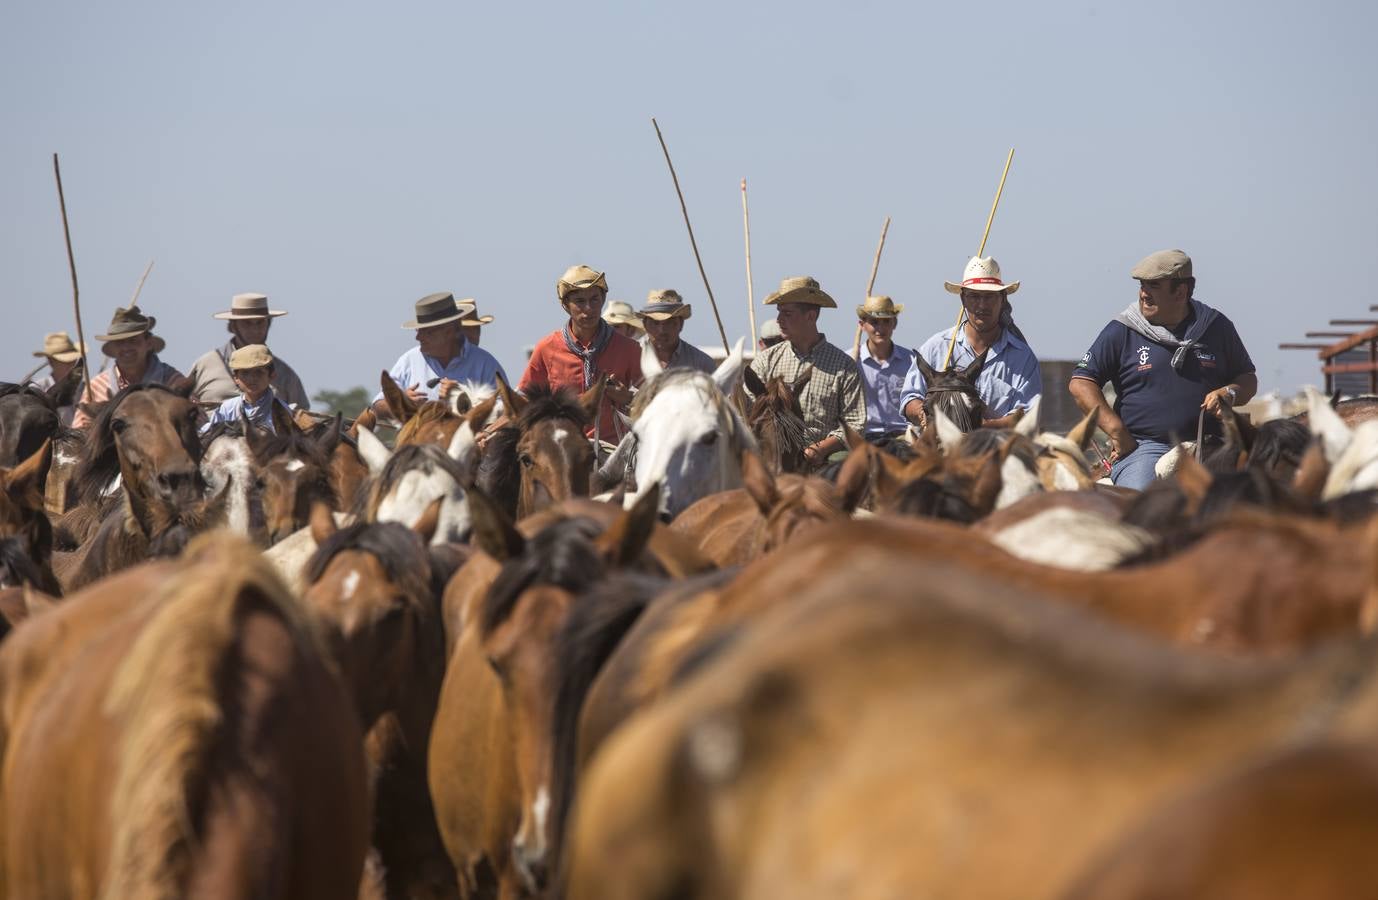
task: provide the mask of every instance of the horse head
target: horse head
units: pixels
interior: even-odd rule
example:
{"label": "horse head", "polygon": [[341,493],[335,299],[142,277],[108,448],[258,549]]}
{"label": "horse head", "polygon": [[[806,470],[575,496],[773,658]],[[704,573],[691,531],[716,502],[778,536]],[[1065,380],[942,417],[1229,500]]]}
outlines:
{"label": "horse head", "polygon": [[842,465],[835,483],[822,478],[786,473],[774,477],[755,453],[749,450],[742,453],[743,486],[766,521],[761,553],[766,553],[779,547],[792,537],[824,523],[849,519],[869,490],[874,461],[868,453],[851,453]]}
{"label": "horse head", "polygon": [[803,471],[805,467],[804,450],[809,444],[800,399],[813,374],[812,364],[806,364],[791,383],[776,375],[763,383],[753,370],[747,369],[744,374],[746,386],[755,398],[747,411],[747,421],[759,444],[763,461],[772,474]]}
{"label": "horse head", "polygon": [[52,461],[52,441],[45,441],[36,451],[21,463],[11,468],[0,467],[0,538],[7,546],[0,569],[0,588],[31,584],[50,594],[59,594],[60,590],[50,568],[53,542],[52,527],[45,510],[44,486]]}
{"label": "horse head", "polygon": [[199,410],[183,393],[158,384],[135,384],[125,388],[106,405],[90,430],[84,454],[72,479],[77,502],[95,504],[119,474],[127,491],[131,478],[140,482],[143,493],[175,506],[199,506],[206,486],[199,469],[202,452],[196,426]]}
{"label": "horse head", "polygon": [[353,511],[361,522],[398,522],[409,525],[417,521],[437,498],[442,498],[438,524],[431,543],[461,542],[469,538],[470,518],[466,492],[474,483],[479,456],[476,438],[469,421],[460,424],[446,449],[429,444],[414,444],[390,450],[367,428],[358,429],[358,452],[374,475],[359,489]]}
{"label": "horse head", "polygon": [[940,373],[920,356],[916,354],[915,361],[925,381],[924,409],[927,416],[932,417],[938,412],[942,412],[964,433],[973,431],[981,427],[985,412],[985,404],[976,386],[976,380],[985,364],[989,351],[987,350],[965,368],[959,369],[951,365]]}
{"label": "horse head", "polygon": [[325,430],[318,439],[307,436],[284,411],[274,406],[275,433],[264,432],[245,421],[244,426],[247,444],[255,465],[255,487],[261,498],[265,529],[270,544],[276,543],[307,524],[314,503],[321,502],[333,509],[339,506],[331,477],[331,456],[341,436],[338,428]]}
{"label": "horse head", "polygon": [[589,496],[594,464],[593,446],[586,434],[602,402],[604,380],[577,396],[568,390],[535,385],[523,396],[517,394],[499,377],[496,385],[511,424],[497,433],[486,449],[480,484],[492,494],[503,498],[505,510],[518,519],[575,496]]}

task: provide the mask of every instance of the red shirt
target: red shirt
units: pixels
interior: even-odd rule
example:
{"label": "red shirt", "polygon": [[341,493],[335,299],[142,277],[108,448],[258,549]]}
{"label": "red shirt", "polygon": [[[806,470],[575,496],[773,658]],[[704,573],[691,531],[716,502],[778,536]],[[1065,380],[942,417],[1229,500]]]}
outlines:
{"label": "red shirt", "polygon": [[[524,392],[534,385],[547,385],[553,389],[566,388],[578,394],[584,393],[583,360],[566,347],[563,328],[547,335],[536,344],[517,388]],[[635,386],[642,380],[640,365],[641,348],[636,342],[614,331],[610,341],[594,359],[595,379],[606,373],[626,385]],[[622,430],[617,423],[610,399],[605,396],[600,407],[598,421],[600,439],[612,443],[618,442]],[[585,433],[590,436],[594,433],[591,427]],[[581,347],[588,347],[585,343],[579,342]]]}

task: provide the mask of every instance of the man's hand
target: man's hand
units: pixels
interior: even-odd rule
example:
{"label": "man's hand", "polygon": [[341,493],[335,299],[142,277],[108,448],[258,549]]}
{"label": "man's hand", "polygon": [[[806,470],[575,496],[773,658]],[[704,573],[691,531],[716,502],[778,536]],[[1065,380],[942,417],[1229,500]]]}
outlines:
{"label": "man's hand", "polygon": [[1228,404],[1232,409],[1236,392],[1232,386],[1227,386],[1208,393],[1200,406],[1219,418],[1223,417],[1223,407]]}
{"label": "man's hand", "polygon": [[1110,458],[1112,462],[1125,458],[1137,448],[1137,443],[1121,422],[1117,428],[1107,430],[1111,449]]}
{"label": "man's hand", "polygon": [[818,467],[825,458],[817,444],[810,444],[804,448],[803,454],[806,462],[813,467]]}
{"label": "man's hand", "polygon": [[437,385],[438,391],[438,395],[441,399],[445,399],[448,395],[450,391],[459,389],[459,382],[446,378],[442,378]]}
{"label": "man's hand", "polygon": [[417,405],[427,402],[428,398],[425,392],[419,389],[419,384],[414,384],[405,389],[406,398]]}

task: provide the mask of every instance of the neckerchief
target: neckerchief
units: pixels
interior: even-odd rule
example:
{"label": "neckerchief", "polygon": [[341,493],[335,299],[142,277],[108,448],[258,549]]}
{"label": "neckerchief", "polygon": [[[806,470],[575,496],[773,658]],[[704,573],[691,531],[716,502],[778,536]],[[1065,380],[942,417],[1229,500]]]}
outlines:
{"label": "neckerchief", "polygon": [[561,331],[567,349],[581,359],[583,371],[583,383],[582,390],[588,390],[594,384],[596,372],[594,361],[595,357],[604,349],[611,339],[614,333],[612,326],[605,322],[600,322],[599,329],[588,349],[581,348],[574,338],[569,324]]}
{"label": "neckerchief", "polygon": [[1174,370],[1180,371],[1187,351],[1197,345],[1205,332],[1219,314],[1216,310],[1193,298],[1190,302],[1196,317],[1183,339],[1179,339],[1166,327],[1149,323],[1141,314],[1137,300],[1131,304],[1115,318],[1136,333],[1166,347],[1175,348],[1170,362]]}

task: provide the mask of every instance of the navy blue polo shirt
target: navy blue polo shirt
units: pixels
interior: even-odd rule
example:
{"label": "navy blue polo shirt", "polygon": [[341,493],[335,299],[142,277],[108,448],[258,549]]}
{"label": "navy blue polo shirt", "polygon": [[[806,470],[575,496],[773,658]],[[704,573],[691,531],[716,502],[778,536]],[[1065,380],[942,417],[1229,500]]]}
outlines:
{"label": "navy blue polo shirt", "polygon": [[[1107,324],[1074,370],[1073,378],[1087,378],[1102,386],[1109,380],[1117,394],[1114,409],[1136,442],[1147,439],[1166,442],[1195,439],[1201,404],[1208,393],[1235,381],[1256,369],[1231,320],[1219,313],[1196,346],[1187,353],[1180,373],[1172,368],[1171,359],[1175,349],[1146,338],[1116,319]],[[1196,317],[1193,310],[1185,320],[1169,331],[1182,340]],[[1219,433],[1219,425],[1214,416],[1206,416],[1206,432]]]}

